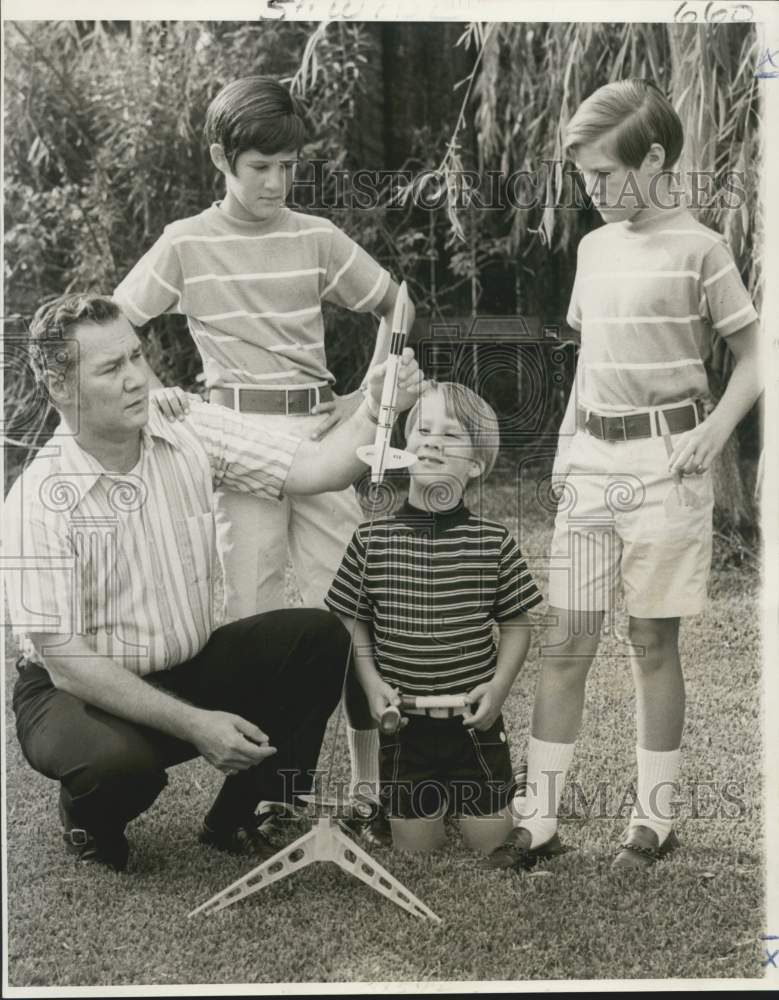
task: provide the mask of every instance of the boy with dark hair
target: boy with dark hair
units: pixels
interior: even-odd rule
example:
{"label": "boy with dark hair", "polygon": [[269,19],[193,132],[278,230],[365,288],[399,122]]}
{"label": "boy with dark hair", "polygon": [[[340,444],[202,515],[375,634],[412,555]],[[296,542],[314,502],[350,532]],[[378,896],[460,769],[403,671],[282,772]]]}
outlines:
{"label": "boy with dark hair", "polygon": [[[332,222],[290,210],[285,206],[306,128],[287,89],[270,77],[252,76],[230,83],[215,97],[207,111],[205,130],[212,161],[225,179],[226,197],[193,217],[173,222],[115,290],[115,297],[133,324],[140,325],[169,310],[184,314],[202,358],[210,400],[252,416],[258,427],[303,437],[318,437],[350,414],[363,398],[360,392],[339,399],[332,391],[333,377],[326,365],[321,302],[328,301],[358,312],[373,312],[383,320],[371,365],[384,359],[389,345],[384,321],[392,314],[397,288],[389,274]],[[278,504],[249,495],[219,491],[217,509],[228,621],[283,606],[285,567],[289,550],[304,605],[319,607],[361,512],[352,488],[309,497],[285,496]],[[377,794],[377,736],[363,705],[347,704],[353,785],[369,797]]]}
{"label": "boy with dark hair", "polygon": [[[408,707],[408,724],[394,735],[381,734],[380,769],[382,802],[390,816],[395,846],[410,850],[432,850],[444,840],[443,812],[447,804],[459,815],[467,844],[486,853],[502,841],[511,827],[509,807],[515,788],[508,743],[501,714],[502,705],[527,655],[531,636],[527,612],[542,600],[514,540],[502,524],[476,516],[464,506],[464,491],[490,473],[498,452],[498,420],[492,408],[475,393],[458,383],[432,383],[406,418],[407,449],[418,457],[410,469],[409,501],[395,514],[359,525],[325,601],[352,630],[355,666],[375,719],[404,696],[464,695],[467,704],[461,708]],[[501,637],[496,648],[494,629],[496,623]]]}
{"label": "boy with dark hair", "polygon": [[[569,123],[566,139],[595,206],[607,224],[582,239],[567,322],[582,333],[576,383],[561,432],[555,471],[573,502],[560,504],[552,543],[549,603],[559,617],[548,638],[536,693],[528,755],[528,792],[517,827],[484,867],[523,867],[561,850],[556,831],[559,803],[582,717],[586,676],[597,649],[604,614],[612,610],[619,580],[625,590],[637,708],[638,799],[613,867],[628,871],[646,868],[678,846],[672,827],[672,794],[678,777],[685,697],[678,642],[680,617],[703,611],[711,556],[713,500],[710,465],[759,394],[757,315],[722,236],[697,222],[672,190],[670,171],[682,151],[683,131],[675,110],[655,86],[643,80],[627,80],[603,86],[584,102]],[[736,364],[724,395],[712,410],[705,365],[715,333],[726,338]]]}

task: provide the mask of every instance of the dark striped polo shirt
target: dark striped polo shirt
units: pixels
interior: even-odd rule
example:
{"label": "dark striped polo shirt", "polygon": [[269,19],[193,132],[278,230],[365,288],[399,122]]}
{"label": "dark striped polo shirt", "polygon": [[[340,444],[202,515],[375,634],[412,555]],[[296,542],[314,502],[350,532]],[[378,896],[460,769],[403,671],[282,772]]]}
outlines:
{"label": "dark striped polo shirt", "polygon": [[431,513],[414,508],[408,502],[397,514],[361,524],[354,533],[325,601],[329,609],[373,624],[375,662],[383,679],[408,695],[462,693],[491,678],[495,672],[497,652],[493,625],[529,610],[542,600],[516,543],[503,524],[475,516],[461,503],[451,511]]}

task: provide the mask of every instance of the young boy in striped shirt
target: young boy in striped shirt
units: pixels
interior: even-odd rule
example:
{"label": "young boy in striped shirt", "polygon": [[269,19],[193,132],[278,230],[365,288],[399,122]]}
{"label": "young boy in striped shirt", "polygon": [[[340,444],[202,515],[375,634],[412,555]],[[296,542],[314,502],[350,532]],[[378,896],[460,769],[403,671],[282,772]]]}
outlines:
{"label": "young boy in striped shirt", "polygon": [[[382,320],[371,366],[384,360],[389,346],[385,322],[391,315],[398,288],[385,270],[328,219],[308,216],[285,207],[306,129],[287,89],[269,77],[246,77],[223,87],[207,110],[205,129],[211,159],[225,179],[226,196],[195,216],[172,222],[116,289],[114,296],[131,322],[139,326],[168,311],[184,314],[202,359],[210,400],[253,416],[259,429],[317,438],[352,412],[363,399],[360,392],[339,399],[332,391],[333,376],[326,365],[322,301],[328,301],[357,312],[372,312]],[[319,607],[361,512],[353,489],[271,502],[246,493],[217,490],[219,545],[225,573],[226,619],[235,620],[284,606],[285,563],[289,552],[304,605]],[[348,733],[353,779],[366,791],[377,788],[378,735],[360,698],[347,700]],[[161,409],[173,418],[185,406],[177,389],[161,400]]]}
{"label": "young boy in striped shirt", "polygon": [[[655,86],[641,79],[607,84],[586,100],[571,119],[565,138],[593,202],[606,224],[581,240],[568,322],[582,334],[577,378],[561,433],[555,472],[563,486],[552,545],[549,602],[558,619],[547,640],[535,700],[528,756],[528,791],[516,828],[483,865],[521,868],[560,851],[556,814],[582,716],[586,676],[598,646],[604,614],[612,612],[617,586],[622,582],[629,619],[630,656],[637,701],[637,801],[613,866],[626,872],[644,869],[678,846],[671,822],[674,785],[678,777],[685,697],[678,643],[680,617],[703,611],[711,556],[713,498],[710,465],[759,394],[756,313],[723,237],[695,221],[674,190],[679,181],[670,171],[680,156],[684,132],[675,110]],[[705,366],[715,332],[725,338],[736,360],[725,394],[712,410]]]}
{"label": "young boy in striped shirt", "polygon": [[[531,636],[527,612],[542,600],[514,539],[502,524],[476,516],[464,506],[465,487],[479,483],[492,470],[498,451],[498,423],[493,409],[475,393],[460,384],[432,382],[406,419],[407,449],[418,457],[410,469],[409,499],[397,513],[358,526],[325,601],[354,631],[354,661],[374,718],[379,720],[388,706],[400,704],[400,695],[466,695],[467,706],[459,709],[408,709],[407,724],[394,735],[380,734],[380,769],[382,802],[390,816],[395,846],[411,850],[431,850],[444,840],[443,813],[447,804],[460,816],[465,840],[486,853],[502,841],[511,826],[509,805],[515,792],[509,748],[501,714],[502,705],[527,655]],[[501,636],[496,648],[494,630],[496,622]]]}

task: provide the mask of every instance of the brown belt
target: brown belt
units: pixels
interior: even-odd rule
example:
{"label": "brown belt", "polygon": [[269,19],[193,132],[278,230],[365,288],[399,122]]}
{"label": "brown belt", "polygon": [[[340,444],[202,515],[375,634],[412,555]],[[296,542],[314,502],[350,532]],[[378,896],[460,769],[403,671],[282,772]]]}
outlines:
{"label": "brown belt", "polygon": [[599,439],[609,441],[623,441],[663,435],[659,420],[659,412],[664,413],[671,435],[692,429],[705,419],[706,414],[703,402],[699,400],[681,406],[671,407],[616,416],[606,416],[577,407],[577,427],[582,430]]}
{"label": "brown belt", "polygon": [[262,388],[255,386],[215,387],[210,390],[209,401],[245,413],[254,413],[296,415],[308,415],[318,403],[331,401],[333,397],[332,387],[327,383],[318,386],[274,388]]}

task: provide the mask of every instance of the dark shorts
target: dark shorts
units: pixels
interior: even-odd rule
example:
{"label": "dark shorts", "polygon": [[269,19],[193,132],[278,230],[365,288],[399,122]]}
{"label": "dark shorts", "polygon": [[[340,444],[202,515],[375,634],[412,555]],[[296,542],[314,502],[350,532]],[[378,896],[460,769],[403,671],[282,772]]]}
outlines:
{"label": "dark shorts", "polygon": [[447,809],[457,815],[486,816],[501,811],[512,801],[515,788],[508,740],[501,715],[490,729],[481,732],[463,725],[461,716],[441,719],[422,715],[408,715],[408,724],[395,735],[380,735],[380,774],[382,803],[390,816],[397,818],[430,818],[444,813]]}

